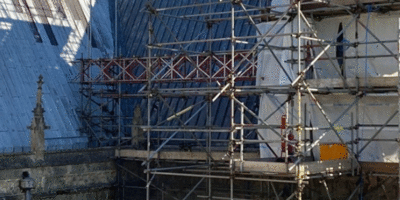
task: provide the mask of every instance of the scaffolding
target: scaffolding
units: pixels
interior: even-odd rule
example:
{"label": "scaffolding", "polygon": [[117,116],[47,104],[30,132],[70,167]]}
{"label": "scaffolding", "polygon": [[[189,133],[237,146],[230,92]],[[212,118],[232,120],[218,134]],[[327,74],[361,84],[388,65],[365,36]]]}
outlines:
{"label": "scaffolding", "polygon": [[[168,196],[167,191],[153,184],[155,177],[166,176],[200,178],[183,199],[189,198],[199,186],[205,183],[205,192],[195,198],[216,199],[245,199],[236,193],[235,182],[245,181],[264,182],[273,188],[272,197],[280,198],[273,184],[277,183],[292,184],[296,188],[286,199],[307,199],[303,192],[310,180],[321,179],[330,200],[331,195],[324,178],[347,175],[356,176],[362,173],[363,168],[371,168],[371,163],[360,162],[359,156],[371,142],[399,142],[400,138],[382,139],[376,138],[389,126],[397,128],[400,136],[400,121],[397,126],[389,123],[396,117],[400,119],[398,109],[391,114],[383,124],[360,124],[358,117],[360,99],[369,94],[379,94],[400,95],[400,81],[398,77],[381,77],[347,78],[342,66],[337,66],[336,60],[340,59],[345,60],[367,58],[394,58],[398,64],[398,52],[392,52],[386,44],[400,41],[382,40],[359,20],[359,16],[373,7],[389,10],[399,10],[400,2],[358,0],[358,4],[345,1],[295,0],[286,5],[260,7],[246,4],[240,0],[210,0],[209,2],[191,3],[184,6],[156,8],[149,0],[144,11],[148,13],[148,50],[146,58],[80,59],[81,69],[77,82],[81,83],[83,132],[90,133],[97,143],[110,142],[117,146],[116,156],[121,158],[142,159],[146,175],[144,179],[119,164],[121,169],[146,182],[146,199],[152,199],[152,187]],[[166,24],[164,18],[174,18],[191,22],[202,22],[210,24],[226,21],[230,21],[231,37],[200,39],[182,41]],[[307,135],[316,130],[332,131],[346,150],[348,157],[342,160],[312,161],[307,156],[320,142],[324,135],[312,142]],[[290,83],[285,85],[251,86],[238,86],[237,81],[255,81],[260,67],[259,56],[262,51],[268,51],[278,64],[277,68],[285,73]],[[239,97],[250,95],[283,94],[290,97],[266,118],[259,115],[257,111],[248,107]],[[331,41],[319,38],[311,20],[340,15],[352,16]],[[384,55],[344,56],[331,57],[327,52],[333,47],[342,46],[362,45],[375,44],[381,45],[388,53]],[[333,120],[318,99],[319,96],[344,93],[352,96],[352,101],[337,119]],[[135,117],[126,117],[121,109],[122,100],[135,98],[143,99],[142,106],[146,104],[146,121],[141,124],[128,123]],[[211,106],[218,98],[229,98],[230,116],[230,127],[214,127],[211,120],[215,114]],[[370,42],[344,43],[337,40],[352,23],[359,24],[377,41]],[[322,80],[305,78],[316,63],[323,60],[330,62],[335,69],[339,78],[332,80]],[[316,124],[312,128],[306,124],[307,111],[304,104],[304,98],[310,98],[328,125],[324,127]],[[203,96],[204,100],[177,110],[168,103],[168,98],[186,98],[194,96]],[[230,12],[213,12],[214,9],[205,9],[197,14],[179,15],[180,12],[165,12],[187,8],[209,8],[221,4],[231,5]],[[131,142],[135,136],[125,132],[136,127],[143,131],[143,136],[135,139],[145,140],[145,149],[126,149],[124,144]],[[189,152],[174,151],[167,147],[171,141],[194,141],[199,151]],[[335,124],[345,114],[351,114],[351,125],[341,128],[351,131],[351,141],[344,141]],[[245,150],[248,144],[266,144],[276,157],[260,159],[259,154]],[[152,111],[153,104],[156,100],[162,103],[172,114],[155,125],[152,120],[156,117]],[[229,197],[215,196],[212,179],[229,180]],[[297,73],[293,80],[275,53],[283,50],[292,51],[291,58],[287,61]],[[238,21],[245,21],[253,26],[258,34],[253,36],[237,36],[235,27]],[[154,33],[157,28],[153,24],[157,21],[175,41],[169,42],[159,42]],[[184,44],[202,43],[209,47],[210,52],[198,52],[185,50]],[[214,42],[230,41],[230,51],[213,52],[211,47]],[[280,124],[271,124],[267,122],[278,110],[283,108],[287,111]],[[202,112],[206,114],[206,126],[188,126],[189,122]],[[360,127],[380,127],[371,138],[362,138],[359,133]],[[311,59],[306,57],[307,49],[307,41],[315,41],[319,50]],[[291,45],[287,47],[271,45],[271,41],[283,37],[291,38]],[[191,165],[163,166],[157,160],[186,161]],[[271,130],[280,140],[265,139],[258,130]],[[298,30],[291,28],[292,33],[272,33],[276,29],[281,30],[289,24],[295,24]],[[278,156],[268,144],[283,143],[282,155]],[[124,93],[121,88],[128,84],[137,85],[137,93]],[[229,133],[229,140],[213,141],[212,134]],[[272,25],[263,33],[257,24],[267,21]],[[258,140],[247,139],[245,134],[252,130],[258,134]],[[348,199],[362,193],[360,182],[351,194]],[[182,83],[173,88],[155,87],[164,83]],[[192,88],[183,83],[198,82],[204,83],[202,87]],[[217,142],[225,144],[229,148],[222,151],[212,145]],[[295,156],[289,156],[289,146],[295,146]],[[288,135],[290,130],[296,133],[296,140],[291,140]],[[386,170],[384,164],[379,171],[375,169],[374,173],[379,174]],[[152,54],[156,50],[168,54],[160,56]],[[167,138],[159,138],[160,132],[169,133]],[[174,138],[179,134],[188,135],[192,138]],[[188,119],[181,119],[183,115],[190,111],[191,115]],[[390,176],[400,176],[399,172],[391,170]],[[246,49],[237,49],[238,44],[246,44]],[[199,138],[193,133],[203,133],[204,137]],[[249,116],[256,119],[256,124],[249,120]],[[276,161],[277,157],[281,157],[283,161]],[[363,146],[359,141],[367,141]],[[175,124],[166,125],[174,120]]]}

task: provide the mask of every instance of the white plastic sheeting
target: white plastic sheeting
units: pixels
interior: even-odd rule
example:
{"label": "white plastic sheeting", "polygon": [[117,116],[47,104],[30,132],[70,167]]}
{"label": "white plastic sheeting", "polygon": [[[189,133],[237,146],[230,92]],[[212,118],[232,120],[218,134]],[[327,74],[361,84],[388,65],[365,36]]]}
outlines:
{"label": "white plastic sheeting", "polygon": [[[359,124],[368,125],[382,125],[393,115],[398,108],[398,99],[397,95],[370,95],[362,98],[359,102],[359,109],[358,116]],[[321,95],[316,98],[323,104],[323,108],[333,122],[339,118],[339,121],[334,126],[345,142],[351,141],[352,135],[351,131],[344,128],[351,126],[351,113],[353,113],[353,125],[355,124],[356,114],[356,105],[354,107],[341,117],[339,117],[355,100],[354,96],[343,94],[336,95]],[[370,143],[360,155],[360,160],[365,161],[394,162],[398,161],[397,155],[398,145],[396,141],[388,142],[377,142],[375,141]],[[329,127],[329,125],[314,103],[309,104],[307,113],[314,126]],[[385,127],[382,131],[375,139],[395,139],[399,137],[397,127]],[[380,126],[373,127],[362,127],[358,130],[359,138],[368,139],[372,137],[380,128]],[[329,131],[325,137],[321,141],[321,143],[341,143],[333,131]],[[397,125],[399,121],[397,115],[389,122],[389,125]],[[368,141],[361,140],[358,145],[360,150]],[[314,131],[314,136],[319,137],[324,131]],[[314,152],[317,158],[319,157],[319,151],[317,148]],[[353,136],[355,139],[358,131],[353,131]],[[354,144],[354,151],[358,148]],[[347,145],[351,148],[351,143]]]}
{"label": "white plastic sheeting", "polygon": [[[30,124],[33,115],[32,111],[35,105],[35,99],[37,88],[36,82],[40,74],[44,75],[43,102],[45,111],[45,121],[52,128],[45,131],[45,138],[70,137],[79,136],[79,122],[77,112],[79,96],[78,91],[78,86],[69,82],[76,73],[76,69],[70,62],[82,56],[87,57],[87,49],[88,39],[82,18],[90,19],[89,0],[70,1],[82,8],[84,15],[79,18],[73,16],[73,12],[64,1],[60,1],[65,12],[65,19],[55,7],[54,1],[47,1],[53,16],[47,18],[58,43],[57,47],[51,44],[42,21],[43,17],[39,15],[33,0],[27,0],[28,5],[39,33],[44,43],[37,43],[33,34],[29,14],[22,1],[19,1],[22,6],[23,12],[17,12],[12,0],[0,0],[0,112],[0,138],[0,151],[12,151],[12,147],[29,146],[30,142],[29,131],[26,127]],[[112,34],[107,0],[93,1],[93,34],[97,41],[99,47],[93,50],[93,57],[105,57],[112,54]],[[66,139],[62,140],[49,140],[47,145],[65,146],[86,141],[86,139]]]}
{"label": "white plastic sheeting", "polygon": [[[267,49],[260,52],[258,60],[259,68],[257,72],[257,85],[286,85],[290,84],[289,77],[292,81],[294,77],[295,79],[295,74],[292,69],[290,65],[284,62],[291,58],[291,52],[286,50],[287,51],[279,51],[273,50],[273,52],[278,59],[275,59],[271,51]],[[291,45],[291,41],[290,37],[277,37],[273,38],[269,37],[266,37],[265,41],[269,42],[269,46],[276,46],[281,47],[285,46],[288,47]],[[283,26],[285,25],[285,21],[282,21],[275,26],[271,31],[270,35],[281,33],[291,33],[291,29],[290,25]],[[274,24],[274,22],[268,22],[257,25],[258,27],[263,34],[270,30],[270,29]],[[279,66],[280,64],[284,67],[284,70]],[[278,31],[284,26],[285,27],[279,32]],[[287,74],[284,71],[285,70]]]}
{"label": "white plastic sheeting", "polygon": [[[270,50],[266,49],[259,53],[258,64],[257,79],[256,84],[260,86],[280,86],[289,85],[296,77],[298,69],[296,65],[292,65],[286,62],[287,61],[292,58],[292,52],[288,50],[272,50],[276,57],[276,59]],[[273,112],[288,98],[287,95],[283,95],[263,94],[260,99],[260,104],[259,115],[262,119],[266,119]],[[270,33],[270,35],[287,33],[297,32],[297,23],[292,24],[290,23],[285,26],[286,21],[284,20],[274,27]],[[270,46],[286,47],[290,47],[292,43],[292,40],[290,36],[279,36],[274,38],[268,37],[266,39],[269,43]],[[285,112],[285,107],[283,107],[276,112],[270,118],[266,120],[267,123],[275,125],[281,123],[281,117]],[[278,136],[272,131],[268,129],[260,129],[259,132],[267,140],[280,140],[280,137]],[[260,144],[260,154],[262,158],[267,157],[273,157],[273,153],[268,148],[265,144]],[[268,30],[269,31],[275,22],[268,22],[257,25],[258,27],[264,35]],[[269,144],[279,156],[281,153],[281,143],[269,143]],[[297,56],[297,52],[293,52],[293,57]],[[297,40],[293,40],[293,44],[297,44]],[[280,133],[280,129],[276,131]]]}
{"label": "white plastic sheeting", "polygon": [[[357,116],[356,106],[352,107],[347,113],[338,118],[355,100],[355,96],[344,94],[320,95],[316,97],[332,122],[337,120],[334,127],[345,142],[350,142],[352,138],[357,138],[357,130],[352,131],[345,129],[354,124],[358,116],[359,124],[378,125],[383,125],[398,108],[398,99],[397,94],[368,94],[359,101],[359,111]],[[382,58],[345,59],[347,77],[367,77],[397,76],[398,65],[396,60],[392,57]],[[362,14],[360,21],[366,26],[381,40],[394,40],[394,43],[385,43],[393,53],[397,55],[398,22],[399,16],[395,14],[387,15],[371,14]],[[257,77],[257,84],[262,86],[287,85],[291,83],[268,50],[264,50],[259,57],[259,69]],[[399,147],[396,141],[389,142],[373,142],[360,154],[360,160],[365,161],[390,162],[398,162]],[[302,120],[308,126],[329,128],[329,125],[309,95],[304,95],[302,105]],[[332,41],[337,34],[340,21],[344,26],[351,20],[350,16],[324,19],[315,24],[319,38]],[[372,55],[391,55],[379,42],[374,44],[345,47],[345,56],[350,57]],[[264,119],[277,109],[288,97],[284,95],[263,94],[261,98],[259,116]],[[370,34],[366,37],[366,31],[360,24],[356,25],[354,21],[344,33],[345,42],[369,42],[378,41]],[[318,61],[315,66],[318,77],[322,79],[331,78],[339,78],[338,74],[329,61]],[[390,127],[385,127],[376,139],[394,139],[399,137],[398,128],[392,126],[400,123],[397,114],[389,123]],[[291,66],[288,62],[292,57],[289,51],[275,51],[283,66],[292,78],[297,72],[297,65]],[[327,144],[340,142],[334,131],[320,130],[312,132],[314,141],[325,135],[320,142]],[[372,126],[368,127],[362,127],[358,130],[359,138],[364,139],[370,138],[379,130],[380,126]],[[280,124],[282,115],[285,114],[285,106],[280,109],[267,120],[268,124]],[[275,46],[291,46],[290,37],[276,38],[269,43]],[[268,140],[281,140],[272,130],[262,129],[258,131]],[[288,105],[290,114],[295,112],[295,116],[289,115],[289,124],[297,124],[297,101],[294,106]],[[272,153],[264,144],[260,144],[261,157],[273,157]],[[289,23],[281,33],[297,32],[296,24],[298,19],[294,19],[293,31]],[[278,142],[269,144],[279,157],[281,153],[281,144]],[[327,52],[332,58],[336,57],[336,48],[332,46]],[[265,33],[273,22],[258,25]],[[313,151],[315,158],[319,160],[319,147],[317,146]],[[358,145],[360,149],[368,142],[362,139]],[[310,133],[306,131],[305,137],[310,140]],[[349,143],[349,147],[357,151],[356,145],[353,146]],[[314,48],[315,53],[319,53],[322,49]],[[294,53],[292,58],[297,59],[298,54]],[[355,37],[357,29],[358,35],[358,41]],[[336,58],[333,63],[338,67]],[[353,124],[351,120],[351,113],[353,113]],[[295,39],[293,45],[298,46]],[[294,134],[296,139],[298,134]]]}
{"label": "white plastic sheeting", "polygon": [[[352,22],[346,29],[345,25],[353,19],[349,16],[343,17],[327,18],[314,24],[319,38],[325,39],[331,41],[338,33],[339,24],[342,23],[345,31],[344,32],[344,43],[350,43],[357,42],[361,43],[370,42],[374,42],[374,44],[360,44],[357,46],[349,46],[345,47],[345,57],[350,57],[346,60],[345,58],[346,72],[347,77],[365,77],[365,74],[375,77],[380,76],[397,76],[398,66],[396,58],[392,57],[374,58],[364,58],[354,59],[354,57],[372,56],[377,55],[391,55],[371,34],[367,35],[365,29],[362,24],[369,29],[376,36],[381,40],[389,40],[394,42],[385,43],[389,50],[395,54],[399,51],[397,49],[398,33],[399,29],[398,22],[400,15],[396,13],[384,14],[371,13],[369,14],[362,14],[359,19],[360,23]],[[318,75],[322,78],[338,78],[338,75],[329,61],[326,60],[320,61],[316,64]],[[332,58],[336,57],[334,47],[329,49],[328,53]],[[356,39],[356,33],[358,33],[358,39]]]}

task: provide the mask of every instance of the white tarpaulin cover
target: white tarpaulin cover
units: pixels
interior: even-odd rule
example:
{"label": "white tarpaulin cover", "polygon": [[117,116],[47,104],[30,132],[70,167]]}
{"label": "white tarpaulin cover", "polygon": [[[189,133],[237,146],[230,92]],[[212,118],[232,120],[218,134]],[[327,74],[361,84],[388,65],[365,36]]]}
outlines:
{"label": "white tarpaulin cover", "polygon": [[[398,15],[363,14],[359,19],[362,24],[356,25],[354,20],[346,30],[346,25],[352,18],[344,17],[331,18],[316,22],[315,26],[319,38],[333,41],[338,32],[339,23],[343,23],[344,33],[344,43],[355,42],[376,42],[376,38],[370,34],[366,35],[366,30],[362,25],[370,29],[373,34],[381,40],[390,40],[397,41],[398,35]],[[357,77],[364,78],[366,74],[371,77],[397,76],[398,65],[396,60],[392,57],[380,58],[355,58],[356,56],[385,55],[391,55],[380,43],[373,44],[344,47],[344,56],[349,58],[345,59],[345,76],[350,77]],[[394,113],[398,108],[398,99],[397,94],[368,94],[359,100],[358,124],[371,125],[367,127],[360,127],[358,131],[358,138],[363,139],[369,139],[380,129],[380,125],[384,124]],[[316,95],[316,97],[332,122],[337,121],[334,126],[345,142],[350,142],[352,137],[357,139],[357,132],[345,129],[356,123],[357,114],[355,105],[341,117],[341,115],[355,100],[355,96],[347,94]],[[361,161],[398,162],[398,144],[394,141],[398,136],[398,130],[396,126],[400,122],[396,114],[389,123],[390,126],[383,129],[376,139],[393,139],[393,141],[375,141],[368,145],[359,157]],[[270,50],[263,50],[259,55],[259,68],[257,76],[257,84],[261,86],[284,85],[289,85],[290,81],[271,54]],[[302,105],[302,120],[308,126],[329,128],[329,125],[314,102],[310,99],[309,95],[304,95]],[[287,95],[263,94],[261,98],[259,116],[264,119],[276,110],[288,97]],[[321,79],[338,78],[338,74],[330,61],[325,60],[316,62],[314,76]],[[320,142],[324,144],[339,143],[339,139],[333,131],[328,130],[313,131],[312,137],[308,131],[303,138],[316,140],[324,135]],[[289,49],[284,51],[274,51],[285,69],[293,81],[297,72],[297,66],[286,62],[292,58]],[[291,46],[291,37],[279,37],[272,39],[270,45],[287,47]],[[280,125],[281,117],[285,112],[285,105],[266,121],[269,124]],[[266,140],[281,140],[272,130],[260,129],[259,131]],[[289,114],[289,124],[297,124],[297,102],[292,108],[289,104],[290,113],[296,113],[294,117]],[[265,144],[260,144],[260,153],[262,158],[274,156]],[[292,31],[292,25],[288,24],[280,33],[286,33],[297,32],[297,20],[295,18]],[[336,57],[336,47],[332,47],[327,51],[337,68],[339,67]],[[269,144],[277,154],[281,156],[281,145],[279,141]],[[271,27],[274,22],[270,22],[257,25],[264,33]],[[397,42],[385,44],[394,54],[398,54]],[[319,148],[317,145],[313,151],[315,159],[319,161]],[[360,150],[368,141],[362,140],[357,145]],[[357,146],[347,143],[348,147],[357,151]],[[313,51],[317,54],[323,49],[315,47]],[[293,44],[297,47],[297,40],[293,39]],[[293,53],[293,58],[297,59],[297,54]],[[281,26],[274,29],[275,33]],[[310,30],[302,28],[303,32]],[[353,124],[350,118],[353,114]],[[358,39],[355,38],[357,31]],[[280,129],[275,130],[280,133]]]}

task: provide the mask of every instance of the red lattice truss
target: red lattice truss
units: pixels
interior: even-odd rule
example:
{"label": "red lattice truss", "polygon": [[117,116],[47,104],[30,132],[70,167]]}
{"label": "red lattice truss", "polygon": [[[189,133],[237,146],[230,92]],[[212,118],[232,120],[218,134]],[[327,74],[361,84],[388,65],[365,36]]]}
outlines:
{"label": "red lattice truss", "polygon": [[[214,81],[226,81],[230,74],[235,74],[236,80],[255,80],[257,67],[257,59],[252,55],[245,52],[235,54],[234,60],[236,71],[232,70],[232,63],[231,54],[215,55],[196,55],[194,56],[180,55],[168,57],[155,57],[150,59],[151,73],[150,75],[152,82],[164,82],[187,81],[201,82]],[[81,65],[81,71],[76,80],[81,83],[144,83],[148,82],[148,66],[149,59],[145,58],[123,58],[119,59],[108,59],[82,60]]]}

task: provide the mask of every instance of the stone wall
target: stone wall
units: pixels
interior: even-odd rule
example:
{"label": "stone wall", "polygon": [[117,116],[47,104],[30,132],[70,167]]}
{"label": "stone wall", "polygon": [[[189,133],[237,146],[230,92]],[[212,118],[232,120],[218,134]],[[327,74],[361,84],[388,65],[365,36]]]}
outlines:
{"label": "stone wall", "polygon": [[30,176],[35,182],[35,187],[32,191],[33,197],[43,197],[50,196],[59,198],[70,195],[80,195],[83,197],[77,199],[85,199],[87,195],[92,196],[88,199],[103,199],[106,197],[112,200],[112,187],[116,181],[117,172],[113,156],[114,151],[111,149],[94,149],[96,150],[78,151],[65,151],[46,153],[43,161],[37,161],[36,163],[30,154],[21,154],[5,155],[0,157],[0,198],[11,199],[23,199],[23,194],[20,188],[20,183],[23,172],[28,172]]}

